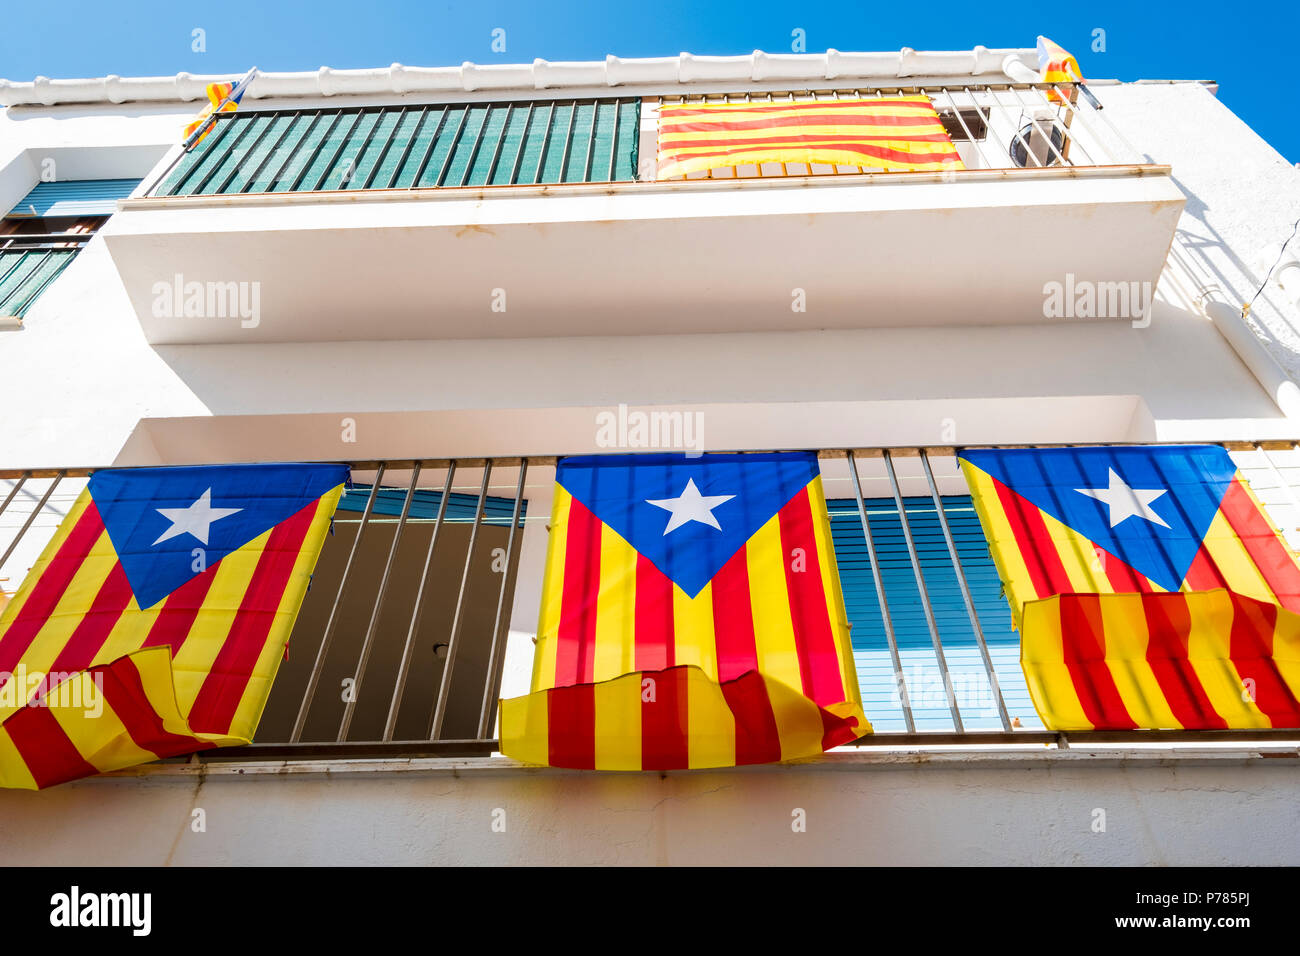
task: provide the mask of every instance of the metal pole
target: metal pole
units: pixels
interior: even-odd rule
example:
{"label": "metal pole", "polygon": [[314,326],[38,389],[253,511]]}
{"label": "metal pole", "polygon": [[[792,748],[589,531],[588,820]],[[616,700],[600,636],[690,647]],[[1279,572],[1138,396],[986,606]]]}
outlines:
{"label": "metal pole", "polygon": [[934,649],[955,729],[959,733],[963,733],[964,729],[956,702],[932,607],[915,546],[889,449],[884,449],[882,453],[894,499],[898,509],[900,521],[921,600],[924,613]]}
{"label": "metal pole", "polygon": [[[1286,495],[1295,513],[1298,526],[1300,526],[1300,501],[1291,485],[1286,480],[1266,449],[1258,442],[1253,442],[1254,448],[1262,455],[1272,474]],[[0,508],[1,513],[4,508]]]}
{"label": "metal pole", "polygon": [[[983,161],[988,162],[983,146],[966,123],[959,108],[947,87],[943,87],[941,90],[947,98],[950,106],[973,148],[975,152]],[[988,131],[989,125],[973,96],[971,96],[972,105],[976,109],[985,125],[985,133],[984,142],[988,143],[989,139]]]}
{"label": "metal pole", "polygon": [[6,497],[3,503],[0,503],[0,515],[2,515],[30,476],[30,471],[24,471],[17,481],[13,488]]}
{"label": "metal pole", "polygon": [[881,612],[883,625],[899,692],[907,733],[915,732],[915,725],[895,633],[890,614],[877,553],[866,510],[854,452],[849,450],[847,457],[858,509],[866,543],[875,588]]}
{"label": "metal pole", "polygon": [[386,722],[383,741],[391,741],[395,728],[409,673],[411,659],[422,616],[425,590],[435,548],[443,523],[456,469],[456,461],[450,461],[415,600],[412,615]]}
{"label": "metal pole", "polygon": [[501,678],[500,670],[503,663],[500,644],[502,619],[512,556],[523,498],[527,468],[527,458],[521,458],[519,476],[505,555],[505,559],[492,634],[492,640],[478,731],[479,740],[488,738]]}
{"label": "metal pole", "polygon": [[944,508],[925,448],[920,448],[920,458],[938,514],[941,526],[961,591],[996,703],[1004,730],[1010,731],[1012,726],[984,634],[976,610]]}
{"label": "metal pole", "polygon": [[29,515],[16,536],[4,553],[0,558],[0,569],[5,565],[20,541],[24,536],[37,516],[43,509],[54,490],[66,474],[66,470],[60,470],[51,482],[35,508]]}
{"label": "metal pole", "polygon": [[492,459],[485,459],[483,477],[474,520],[468,544],[450,637],[438,695],[428,733],[429,740],[439,740],[446,713],[452,674],[459,646],[459,638],[462,625],[466,590],[472,564],[477,535],[482,521],[492,467]]}
{"label": "metal pole", "polygon": [[412,472],[412,477],[390,548],[357,664],[351,699],[346,701],[337,741],[342,742],[346,740],[357,702],[377,629],[386,592],[395,558],[408,517],[420,472],[420,462],[415,462]]}
{"label": "metal pole", "polygon": [[304,729],[308,713],[317,688],[338,618],[338,612],[360,542],[368,523],[384,474],[385,464],[381,462],[377,469],[376,476],[342,574],[318,652],[309,679],[308,685],[290,736],[290,742],[298,742]]}

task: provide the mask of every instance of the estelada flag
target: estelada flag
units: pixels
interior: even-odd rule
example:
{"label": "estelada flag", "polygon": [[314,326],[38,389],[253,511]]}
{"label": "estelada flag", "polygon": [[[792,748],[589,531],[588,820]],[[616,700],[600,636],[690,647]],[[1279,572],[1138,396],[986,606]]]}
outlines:
{"label": "estelada flag", "polygon": [[258,722],[348,473],[342,465],[278,464],[100,470],[95,472],[0,618],[0,787],[35,788],[206,748],[249,743]]}
{"label": "estelada flag", "polygon": [[816,455],[805,453],[773,454],[661,454],[573,457],[558,462],[531,695],[500,702],[501,752],[528,763],[583,769],[656,770],[733,766],[812,756],[871,732],[862,707]]}
{"label": "estelada flag", "polygon": [[658,178],[663,179],[716,168],[777,163],[842,165],[898,171],[939,171],[965,168],[929,98],[923,95],[789,102],[696,103],[666,104],[659,107]]}
{"label": "estelada flag", "polygon": [[1022,665],[1034,704],[1046,726],[1057,730],[1300,727],[1300,565],[1222,446],[1111,446],[963,451],[961,463],[1020,633]]}

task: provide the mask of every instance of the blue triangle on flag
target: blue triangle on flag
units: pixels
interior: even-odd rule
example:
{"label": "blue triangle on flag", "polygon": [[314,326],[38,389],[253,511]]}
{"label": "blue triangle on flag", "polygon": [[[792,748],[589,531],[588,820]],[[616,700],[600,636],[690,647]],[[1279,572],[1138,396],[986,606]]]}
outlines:
{"label": "blue triangle on flag", "polygon": [[819,473],[815,453],[708,454],[692,457],[677,453],[569,457],[557,465],[557,482],[690,596],[695,598],[725,563],[771,518]]}
{"label": "blue triangle on flag", "polygon": [[1216,445],[1184,445],[1180,446],[1101,446],[1031,449],[984,449],[963,451],[960,456],[1036,506],[1169,591],[1179,590],[1237,470],[1226,449]]}
{"label": "blue triangle on flag", "polygon": [[348,478],[347,466],[334,464],[250,464],[103,470],[93,473],[87,485],[140,608],[150,608],[192,578],[316,500]]}

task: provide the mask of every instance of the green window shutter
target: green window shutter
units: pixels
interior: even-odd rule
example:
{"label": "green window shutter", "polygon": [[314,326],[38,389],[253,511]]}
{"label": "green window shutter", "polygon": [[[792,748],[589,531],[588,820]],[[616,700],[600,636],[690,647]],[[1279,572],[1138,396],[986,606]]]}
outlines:
{"label": "green window shutter", "polygon": [[635,180],[641,103],[637,97],[556,101],[528,101],[304,111],[252,111],[221,115],[210,133],[165,176],[157,196],[226,195],[250,193],[626,181]]}

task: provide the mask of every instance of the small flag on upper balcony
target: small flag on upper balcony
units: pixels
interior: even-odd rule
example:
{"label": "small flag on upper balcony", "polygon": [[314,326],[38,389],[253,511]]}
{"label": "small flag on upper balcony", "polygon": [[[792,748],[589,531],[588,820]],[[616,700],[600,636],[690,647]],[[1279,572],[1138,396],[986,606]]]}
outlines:
{"label": "small flag on upper balcony", "polygon": [[812,453],[594,456],[563,459],[558,466],[531,695],[500,702],[501,752],[525,762],[578,769],[659,770],[731,766],[812,756],[871,732],[861,703],[817,460]]}
{"label": "small flag on upper balcony", "polygon": [[[1050,39],[1040,35],[1037,39],[1036,49],[1040,74],[1044,83],[1059,84],[1085,83],[1085,81],[1078,63],[1074,56]],[[1061,94],[1054,89],[1048,92],[1049,101],[1060,103],[1066,102]]]}
{"label": "small flag on upper balcony", "polygon": [[242,101],[242,97],[257,72],[255,67],[236,83],[227,82],[208,84],[205,91],[209,102],[200,112],[196,118],[185,127],[183,135],[184,147],[188,150],[206,137],[215,124],[214,114],[221,112],[235,112]]}
{"label": "small flag on upper balcony", "polygon": [[663,104],[659,109],[658,178],[665,179],[714,168],[769,164],[821,164],[905,171],[936,171],[964,169],[962,162],[929,98],[923,95],[815,101]]}
{"label": "small flag on upper balcony", "polygon": [[1059,730],[1300,727],[1300,565],[1222,446],[1102,446],[1040,449],[969,450],[962,453],[962,466],[1021,636],[1021,658],[1031,697],[1047,728]]}
{"label": "small flag on upper balcony", "polygon": [[0,786],[33,789],[182,753],[249,742],[259,719],[348,472],[342,465],[288,464],[106,470],[95,472],[0,618]]}

